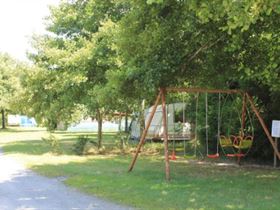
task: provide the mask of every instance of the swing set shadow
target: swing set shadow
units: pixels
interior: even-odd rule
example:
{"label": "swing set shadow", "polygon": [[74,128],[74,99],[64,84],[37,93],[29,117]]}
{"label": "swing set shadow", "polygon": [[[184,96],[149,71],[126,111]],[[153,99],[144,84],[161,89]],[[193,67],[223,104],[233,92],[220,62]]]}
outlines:
{"label": "swing set shadow", "polygon": [[[142,147],[145,142],[146,136],[158,106],[161,100],[162,108],[162,118],[163,134],[164,146],[165,168],[165,176],[167,181],[171,180],[170,179],[170,168],[168,146],[168,130],[167,125],[166,102],[166,95],[169,93],[204,93],[223,94],[221,93],[228,94],[238,94],[242,96],[243,100],[242,105],[241,128],[241,132],[240,135],[242,139],[245,135],[244,132],[246,112],[246,104],[248,100],[253,112],[257,118],[265,133],[268,139],[271,144],[275,154],[280,161],[280,154],[278,148],[271,135],[260,113],[255,105],[252,97],[249,93],[239,90],[229,90],[215,89],[193,88],[160,88],[155,102],[150,115],[147,121],[146,127],[142,133],[135,153],[128,170],[130,173],[134,167],[139,154]],[[240,147],[239,149],[239,153],[236,155],[238,163],[240,163],[240,159],[244,156],[240,153]],[[219,157],[215,154],[213,155],[208,155],[208,157],[213,158],[212,156]]]}

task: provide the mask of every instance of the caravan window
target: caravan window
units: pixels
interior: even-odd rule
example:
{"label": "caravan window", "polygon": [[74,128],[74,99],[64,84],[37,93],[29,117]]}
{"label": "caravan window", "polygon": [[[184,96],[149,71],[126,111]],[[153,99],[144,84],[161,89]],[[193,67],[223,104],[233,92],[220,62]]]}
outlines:
{"label": "caravan window", "polygon": [[182,124],[183,121],[183,109],[179,110],[175,110],[175,111],[174,115],[175,113],[174,122],[177,123],[181,122]]}

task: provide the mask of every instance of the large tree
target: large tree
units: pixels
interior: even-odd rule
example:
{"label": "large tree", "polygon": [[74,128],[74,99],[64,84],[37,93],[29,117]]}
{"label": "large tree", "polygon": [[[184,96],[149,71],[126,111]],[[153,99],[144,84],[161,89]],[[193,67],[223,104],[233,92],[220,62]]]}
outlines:
{"label": "large tree", "polygon": [[[246,56],[250,53],[246,47],[249,41],[254,41],[254,45],[250,50],[259,49],[258,42],[263,43],[267,37],[278,30],[277,26],[280,12],[279,5],[279,1],[235,1],[219,0],[214,2],[189,0],[190,1],[162,0],[151,0],[147,1],[130,1],[130,9],[126,16],[121,20],[119,37],[117,41],[117,45],[122,59],[123,67],[123,71],[126,71],[126,80],[123,80],[124,86],[130,85],[132,90],[140,87],[142,90],[172,85],[183,84],[186,80],[188,84],[197,85],[222,87],[226,85],[225,80],[232,79],[242,80],[244,75],[248,76],[246,72],[246,67],[240,63],[240,58]],[[277,69],[277,64],[274,62],[270,72]],[[271,37],[270,43],[275,43],[276,40]],[[264,72],[265,71],[262,65],[258,70]],[[213,76],[216,80],[208,80]],[[276,50],[276,46],[271,51]],[[265,55],[265,49],[262,49]]]}
{"label": "large tree", "polygon": [[[113,109],[107,103],[111,93],[103,90],[107,82],[106,73],[109,69],[117,68],[115,58],[115,51],[112,43],[113,39],[112,35],[115,31],[116,23],[120,18],[125,7],[121,4],[115,3],[115,1],[108,1],[94,0],[78,1],[64,1],[57,7],[53,7],[49,18],[48,29],[52,34],[34,38],[34,46],[37,51],[29,56],[45,75],[52,75],[51,81],[53,88],[49,91],[53,93],[60,89],[59,86],[64,85],[58,96],[50,101],[43,97],[35,98],[34,99],[48,104],[53,103],[61,104],[56,108],[63,107],[69,109],[78,105],[83,105],[87,108],[89,116],[98,120],[99,129],[98,142],[101,147],[103,117]],[[59,100],[59,98],[68,98],[68,104],[63,100]],[[41,85],[47,84],[49,80],[45,81],[41,80]],[[104,94],[110,94],[105,97]]]}
{"label": "large tree", "polygon": [[119,31],[116,42],[119,57],[121,61],[121,71],[122,79],[119,84],[132,96],[136,93],[148,99],[158,87],[175,86],[198,86],[208,88],[228,88],[232,82],[237,83],[237,87],[248,91],[259,97],[258,104],[262,108],[265,119],[269,126],[272,118],[279,118],[279,112],[276,107],[280,100],[279,79],[280,75],[279,44],[279,34],[280,7],[278,0],[265,1],[261,0],[230,1],[226,0],[210,1],[204,0],[200,1],[192,0],[181,1],[173,0],[148,0],[146,1],[129,1],[130,9],[119,24]]}
{"label": "large tree", "polygon": [[[101,128],[103,116],[119,107],[125,107],[124,110],[131,110],[131,105],[145,98],[150,102],[159,87],[174,86],[196,86],[222,88],[227,88],[232,81],[239,83],[239,87],[254,93],[261,99],[260,103],[272,114],[265,119],[269,120],[276,114],[276,107],[269,104],[279,102],[279,52],[279,20],[280,13],[279,0],[259,0],[253,1],[249,0],[239,1],[219,0],[211,2],[204,0],[199,1],[193,0],[139,0],[135,1],[123,0],[111,0],[107,1],[99,0],[71,0],[62,2],[59,6],[53,8],[49,19],[48,30],[53,34],[37,38],[34,41],[37,52],[30,57],[40,69],[46,73],[41,74],[56,80],[47,82],[54,85],[50,92],[61,90],[59,96],[51,98],[61,105],[53,107],[74,107],[79,104],[85,105],[89,111],[89,115],[98,119],[100,127],[99,134],[101,143]],[[66,104],[64,97],[70,99]],[[45,97],[38,97],[44,102]],[[60,82],[64,77],[66,81]]]}

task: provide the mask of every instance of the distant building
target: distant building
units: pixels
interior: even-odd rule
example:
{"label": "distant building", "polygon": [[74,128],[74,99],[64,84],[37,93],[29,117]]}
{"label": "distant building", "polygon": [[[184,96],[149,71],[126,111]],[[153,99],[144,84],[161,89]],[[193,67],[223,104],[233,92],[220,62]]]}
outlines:
{"label": "distant building", "polygon": [[36,127],[37,125],[37,124],[34,118],[30,118],[26,116],[20,115],[8,115],[8,126],[12,126],[29,127]]}

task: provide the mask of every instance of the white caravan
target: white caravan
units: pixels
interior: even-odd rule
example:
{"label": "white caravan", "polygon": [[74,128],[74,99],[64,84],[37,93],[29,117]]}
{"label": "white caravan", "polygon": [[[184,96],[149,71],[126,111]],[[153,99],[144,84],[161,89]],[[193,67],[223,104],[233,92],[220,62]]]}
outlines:
{"label": "white caravan", "polygon": [[[168,138],[170,140],[191,140],[191,124],[184,118],[186,118],[183,113],[185,109],[185,103],[174,103],[172,104],[167,104],[166,107],[167,116]],[[162,111],[162,107],[163,106],[159,105],[156,111],[150,126],[147,133],[146,139],[155,140],[162,140],[163,138]],[[131,137],[134,139],[140,139],[141,134],[140,133],[140,126],[138,118],[131,123]],[[153,106],[145,110],[145,125],[147,125],[147,122],[151,114]],[[181,119],[178,119],[178,114],[180,115],[179,118]],[[177,112],[177,117],[175,116]]]}

